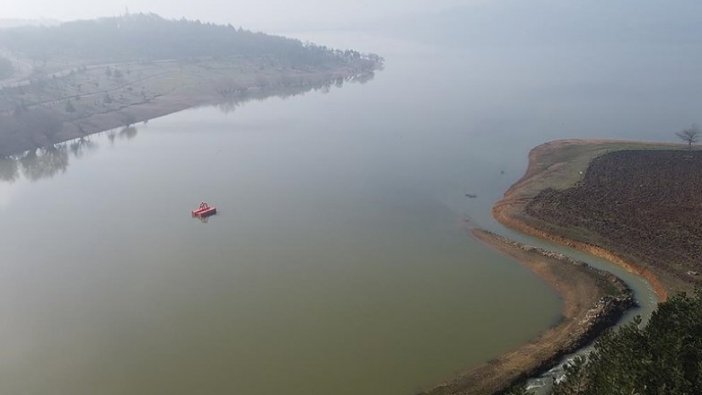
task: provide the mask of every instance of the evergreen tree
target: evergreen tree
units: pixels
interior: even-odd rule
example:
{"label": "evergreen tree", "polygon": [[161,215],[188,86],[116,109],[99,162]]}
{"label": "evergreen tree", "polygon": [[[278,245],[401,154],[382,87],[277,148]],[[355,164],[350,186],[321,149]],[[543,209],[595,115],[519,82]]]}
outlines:
{"label": "evergreen tree", "polygon": [[640,318],[616,331],[607,333],[596,342],[594,351],[590,354],[587,362],[582,359],[567,369],[565,382],[559,384],[553,389],[556,395],[586,394],[601,395],[638,394],[643,395],[676,394],[685,395],[702,394],[702,292],[698,291],[694,296],[678,295],[659,305],[647,326],[640,328]]}

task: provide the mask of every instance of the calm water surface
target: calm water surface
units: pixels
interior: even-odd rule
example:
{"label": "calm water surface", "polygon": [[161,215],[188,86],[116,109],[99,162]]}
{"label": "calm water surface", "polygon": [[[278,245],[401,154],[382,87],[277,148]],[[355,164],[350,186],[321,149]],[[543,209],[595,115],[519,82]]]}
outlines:
{"label": "calm water surface", "polygon": [[[530,147],[556,137],[668,138],[659,131],[693,108],[673,106],[683,101],[686,81],[678,74],[680,89],[673,103],[640,95],[657,87],[638,83],[648,76],[628,73],[630,80],[598,69],[588,74],[551,73],[581,59],[513,49],[472,51],[369,39],[353,33],[327,43],[375,50],[388,58],[387,67],[373,81],[300,96],[249,102],[228,113],[214,107],[189,110],[154,120],[133,130],[100,134],[57,154],[0,163],[0,231],[3,258],[0,262],[0,335],[4,342],[0,370],[0,393],[45,394],[410,394],[527,341],[559,318],[559,298],[540,280],[514,262],[473,241],[465,232],[465,220],[505,232],[490,219],[489,206],[524,170]],[[595,91],[573,88],[604,77],[637,87],[619,113],[612,109],[610,85],[595,85]],[[190,218],[189,211],[204,199],[216,205],[221,212],[206,223]],[[630,278],[647,307],[647,286]]]}

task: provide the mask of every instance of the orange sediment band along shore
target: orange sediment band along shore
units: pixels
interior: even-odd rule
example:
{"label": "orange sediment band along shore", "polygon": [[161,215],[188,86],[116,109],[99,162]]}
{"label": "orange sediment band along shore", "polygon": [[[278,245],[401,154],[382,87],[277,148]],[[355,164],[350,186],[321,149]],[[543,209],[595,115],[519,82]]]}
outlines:
{"label": "orange sediment band along shore", "polygon": [[492,213],[494,218],[499,222],[505,226],[532,236],[551,241],[604,259],[614,264],[623,268],[629,272],[643,277],[650,285],[661,302],[668,300],[668,292],[656,275],[650,270],[642,266],[621,258],[614,253],[601,247],[587,243],[576,241],[532,227],[514,216],[510,215],[510,211],[518,209],[517,207],[510,207],[512,203],[503,199],[493,207]]}
{"label": "orange sediment band along shore", "polygon": [[[486,363],[464,371],[457,376],[422,393],[424,395],[463,395],[497,393],[506,389],[510,384],[539,373],[552,366],[565,354],[579,349],[598,337],[604,329],[611,327],[620,319],[623,312],[634,304],[633,295],[624,282],[608,272],[591,268],[560,254],[523,245],[487,231],[471,229],[472,236],[516,260],[540,277],[559,294],[563,302],[561,321],[531,341]],[[525,208],[532,198],[551,181],[544,183],[544,178],[556,176],[565,168],[564,160],[547,162],[541,161],[549,154],[564,147],[575,145],[584,146],[631,142],[612,141],[558,140],[534,148],[529,155],[529,165],[525,175],[506,192],[503,198],[492,207],[492,215],[498,222],[511,229],[597,256],[644,278],[650,284],[659,300],[664,301],[668,298],[668,289],[657,275],[643,265],[629,261],[606,249],[589,243],[579,242],[539,228],[530,224]],[[603,279],[620,290],[626,297],[599,297],[608,292],[596,278]],[[602,305],[608,299],[610,304]],[[570,177],[568,183],[575,181]]]}
{"label": "orange sediment band along shore", "polygon": [[644,266],[622,258],[614,252],[592,244],[569,239],[560,235],[551,233],[535,227],[522,220],[519,216],[526,215],[523,210],[530,199],[529,193],[522,193],[542,171],[538,165],[544,156],[567,145],[593,145],[607,143],[621,143],[621,141],[594,140],[590,141],[582,140],[556,140],[539,146],[530,151],[528,168],[524,176],[509,188],[502,199],[493,206],[492,213],[493,217],[504,226],[522,232],[526,234],[557,243],[604,259],[623,268],[629,272],[643,277],[650,285],[661,302],[668,299],[668,291],[659,278],[649,269]]}
{"label": "orange sediment band along shore", "polygon": [[612,274],[595,269],[560,254],[522,244],[481,229],[471,229],[471,235],[488,246],[512,258],[541,278],[560,295],[562,301],[561,320],[530,341],[485,363],[462,372],[455,377],[423,393],[425,395],[479,395],[491,393],[499,393],[514,383],[545,371],[558,363],[562,357],[579,349],[589,343],[605,330],[618,322],[624,312],[635,304],[632,293],[625,283]]}

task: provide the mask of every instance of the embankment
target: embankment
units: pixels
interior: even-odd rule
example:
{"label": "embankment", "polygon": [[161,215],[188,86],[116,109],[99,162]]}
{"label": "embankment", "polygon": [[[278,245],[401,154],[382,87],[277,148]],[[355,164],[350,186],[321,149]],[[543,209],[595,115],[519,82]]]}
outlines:
{"label": "embankment", "polygon": [[589,240],[587,236],[569,237],[566,231],[570,231],[573,235],[581,229],[566,229],[562,232],[554,232],[551,224],[527,214],[526,207],[540,192],[548,188],[561,190],[575,186],[583,177],[592,159],[611,152],[622,150],[654,150],[669,149],[678,145],[641,143],[637,142],[593,140],[558,140],[541,145],[533,149],[529,155],[529,164],[525,175],[506,192],[503,198],[494,205],[492,212],[495,219],[505,226],[524,233],[560,244],[604,259],[646,279],[653,289],[660,301],[665,301],[672,290],[679,289],[679,282],[654,267],[641,263],[614,249],[605,247]]}
{"label": "embankment", "polygon": [[471,231],[474,237],[505,254],[512,257],[546,281],[563,299],[562,319],[555,325],[530,342],[489,362],[460,374],[459,376],[424,393],[428,395],[482,394],[499,393],[521,379],[536,375],[554,366],[563,356],[573,352],[589,343],[605,329],[615,324],[626,310],[635,304],[631,291],[622,281],[612,274],[592,268],[584,263],[575,261],[561,254],[551,252],[512,241],[490,232],[477,229]]}

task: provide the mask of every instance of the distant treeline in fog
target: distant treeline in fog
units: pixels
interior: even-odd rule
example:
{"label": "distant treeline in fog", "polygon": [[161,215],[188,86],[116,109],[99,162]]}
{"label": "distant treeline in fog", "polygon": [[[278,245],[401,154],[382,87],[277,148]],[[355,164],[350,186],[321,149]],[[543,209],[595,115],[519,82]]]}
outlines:
{"label": "distant treeline in fog", "polygon": [[376,55],[364,55],[352,50],[341,51],[304,43],[298,40],[248,31],[231,25],[219,25],[188,20],[168,20],[154,14],[128,14],[124,16],[69,22],[54,26],[30,26],[0,29],[0,46],[39,62],[49,59],[73,59],[122,62],[134,60],[183,59],[205,57],[271,57],[285,60],[288,64],[323,65],[337,66],[346,62],[356,62],[364,58],[374,62],[381,61]]}

